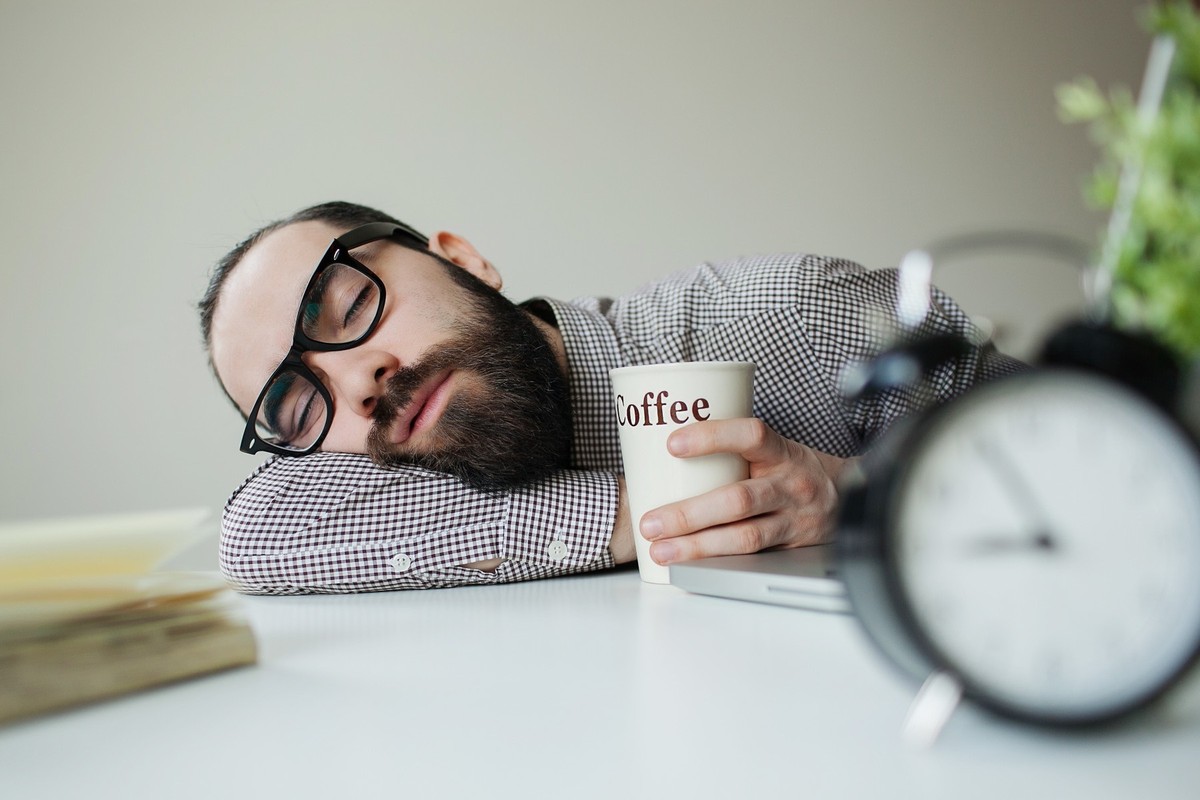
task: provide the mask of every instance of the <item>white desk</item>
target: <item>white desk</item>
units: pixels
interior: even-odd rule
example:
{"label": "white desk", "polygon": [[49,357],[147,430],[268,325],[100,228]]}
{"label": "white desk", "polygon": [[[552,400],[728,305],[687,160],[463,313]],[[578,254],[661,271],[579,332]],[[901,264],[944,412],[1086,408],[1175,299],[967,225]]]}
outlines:
{"label": "white desk", "polygon": [[334,597],[246,598],[262,651],[260,665],[0,729],[0,798],[353,798],[357,797],[756,798],[1200,798],[1200,681],[1193,681],[1150,715],[1114,730],[1083,735],[1039,732],[971,709],[960,709],[931,751],[910,750],[897,735],[913,691],[875,654],[852,618],[692,596],[671,587],[644,586],[633,571],[495,587]]}

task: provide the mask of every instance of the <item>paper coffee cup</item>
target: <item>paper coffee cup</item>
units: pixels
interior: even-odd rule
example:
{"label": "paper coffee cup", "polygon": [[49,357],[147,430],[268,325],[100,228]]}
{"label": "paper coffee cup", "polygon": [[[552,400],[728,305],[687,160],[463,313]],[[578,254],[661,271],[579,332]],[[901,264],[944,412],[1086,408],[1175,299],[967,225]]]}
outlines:
{"label": "paper coffee cup", "polygon": [[650,542],[640,535],[640,518],[648,511],[673,502],[690,498],[748,477],[748,465],[740,456],[725,453],[678,459],[667,451],[666,439],[676,429],[697,421],[751,417],[752,413],[754,364],[747,362],[694,362],[616,368],[610,371],[627,490],[640,575],[644,582],[669,584],[669,568],[653,562],[649,552]]}

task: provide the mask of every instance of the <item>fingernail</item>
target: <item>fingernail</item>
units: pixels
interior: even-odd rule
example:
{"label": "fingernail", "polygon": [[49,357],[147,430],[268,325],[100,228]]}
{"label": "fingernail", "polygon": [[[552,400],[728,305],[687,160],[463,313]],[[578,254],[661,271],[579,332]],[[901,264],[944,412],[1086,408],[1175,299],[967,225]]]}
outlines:
{"label": "fingernail", "polygon": [[686,436],[674,434],[667,439],[667,448],[669,453],[676,456],[686,455],[687,449]]}
{"label": "fingernail", "polygon": [[677,546],[671,542],[656,543],[651,550],[651,555],[654,561],[661,565],[666,565],[672,562],[677,558],[679,554]]}
{"label": "fingernail", "polygon": [[657,517],[647,516],[644,515],[640,523],[640,528],[643,538],[650,540],[656,539],[663,534],[663,524]]}

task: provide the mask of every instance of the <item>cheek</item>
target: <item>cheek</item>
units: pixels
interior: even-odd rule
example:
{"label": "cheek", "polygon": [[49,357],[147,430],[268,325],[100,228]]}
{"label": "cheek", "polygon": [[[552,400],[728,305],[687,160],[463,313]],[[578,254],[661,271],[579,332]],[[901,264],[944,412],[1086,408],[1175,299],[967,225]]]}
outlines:
{"label": "cheek", "polygon": [[366,442],[372,423],[370,418],[352,414],[335,414],[330,430],[320,448],[323,451],[366,454]]}
{"label": "cheek", "polygon": [[473,309],[459,296],[450,296],[454,289],[442,287],[442,291],[435,291],[430,286],[409,287],[407,292],[389,294],[382,317],[371,341],[400,357],[405,364],[410,364],[430,348],[453,337],[464,315],[470,315]]}

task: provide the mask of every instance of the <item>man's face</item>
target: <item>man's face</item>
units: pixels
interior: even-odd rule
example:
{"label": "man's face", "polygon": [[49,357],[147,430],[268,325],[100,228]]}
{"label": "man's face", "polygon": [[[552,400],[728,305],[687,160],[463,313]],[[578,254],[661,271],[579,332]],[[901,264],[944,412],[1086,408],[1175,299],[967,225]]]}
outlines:
{"label": "man's face", "polygon": [[[334,397],[333,417],[322,450],[370,454],[380,464],[413,463],[454,474],[481,488],[500,489],[534,480],[568,464],[570,441],[570,412],[563,371],[549,342],[531,319],[496,291],[499,276],[467,259],[457,266],[383,240],[356,250],[352,254],[380,277],[388,293],[376,330],[361,344],[349,350],[305,353],[303,359]],[[211,353],[219,378],[244,414],[250,409],[269,376],[290,349],[300,297],[320,256],[341,230],[320,222],[304,222],[275,230],[251,248],[225,281],[213,320]]]}

